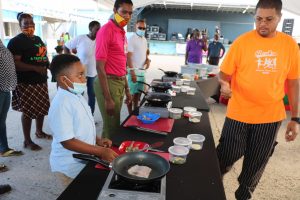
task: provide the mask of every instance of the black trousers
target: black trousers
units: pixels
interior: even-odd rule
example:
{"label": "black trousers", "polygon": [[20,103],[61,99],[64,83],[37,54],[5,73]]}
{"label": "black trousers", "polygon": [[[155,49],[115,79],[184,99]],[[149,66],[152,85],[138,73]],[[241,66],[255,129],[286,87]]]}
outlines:
{"label": "black trousers", "polygon": [[278,131],[282,122],[259,124],[249,124],[226,118],[225,121],[222,132],[219,145],[217,147],[217,152],[221,173],[223,175],[229,171],[235,162],[244,156],[242,170],[238,178],[239,186],[235,193],[236,200],[246,200],[250,199],[262,175],[268,161],[274,150],[275,145],[277,144],[276,140]]}
{"label": "black trousers", "polygon": [[220,58],[218,57],[209,57],[209,64],[212,65],[218,65],[219,63]]}

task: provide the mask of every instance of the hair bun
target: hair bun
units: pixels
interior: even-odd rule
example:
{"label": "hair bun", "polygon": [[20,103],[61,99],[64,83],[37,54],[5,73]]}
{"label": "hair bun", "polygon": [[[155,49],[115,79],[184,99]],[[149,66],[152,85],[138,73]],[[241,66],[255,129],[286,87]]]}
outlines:
{"label": "hair bun", "polygon": [[23,12],[19,12],[17,15],[17,20],[19,20],[20,16],[25,13]]}

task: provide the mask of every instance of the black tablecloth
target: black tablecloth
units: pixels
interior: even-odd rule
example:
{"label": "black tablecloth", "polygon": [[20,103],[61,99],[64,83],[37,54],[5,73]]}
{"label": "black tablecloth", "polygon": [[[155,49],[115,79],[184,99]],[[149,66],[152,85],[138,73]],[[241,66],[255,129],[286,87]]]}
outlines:
{"label": "black tablecloth", "polygon": [[[168,147],[173,145],[173,138],[181,136],[186,137],[188,134],[197,133],[203,134],[206,138],[203,149],[199,151],[195,151],[191,150],[188,156],[186,164],[178,165],[171,164],[171,169],[167,175],[166,192],[166,199],[169,200],[222,200],[226,199],[224,190],[218,165],[218,161],[215,150],[215,146],[209,120],[208,113],[204,112],[200,123],[192,124],[185,118],[175,121],[174,126],[171,133],[166,136],[143,132],[132,129],[121,127],[117,132],[112,135],[112,139],[114,144],[118,145],[125,140],[134,140],[143,141],[151,144],[158,141],[163,141],[164,145],[159,149],[167,151]],[[75,199],[96,200],[99,194],[108,174],[107,170],[94,169],[95,164],[89,163],[74,180],[58,199]],[[190,96],[190,101],[194,104],[188,105],[199,108],[203,101],[207,105],[200,91],[199,96]],[[180,106],[181,97],[179,96],[173,99],[173,106],[183,107],[187,105]],[[196,85],[197,91],[201,90]]]}
{"label": "black tablecloth", "polygon": [[202,92],[199,88],[196,82],[192,81],[190,86],[193,87],[197,88],[196,89],[195,95],[192,96],[185,93],[179,93],[174,97],[172,97],[172,107],[177,108],[182,108],[186,106],[196,107],[198,111],[204,111],[208,112],[210,110],[208,105],[206,101]]}

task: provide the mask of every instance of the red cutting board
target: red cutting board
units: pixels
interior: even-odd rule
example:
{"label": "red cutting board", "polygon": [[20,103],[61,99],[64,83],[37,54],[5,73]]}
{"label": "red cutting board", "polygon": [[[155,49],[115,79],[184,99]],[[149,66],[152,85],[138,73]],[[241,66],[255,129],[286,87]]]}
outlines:
{"label": "red cutting board", "polygon": [[123,127],[139,127],[145,129],[157,131],[162,132],[170,133],[172,130],[174,122],[174,119],[165,118],[161,118],[157,120],[157,121],[152,124],[143,124],[139,119],[138,121],[137,116],[133,115],[124,123]]}

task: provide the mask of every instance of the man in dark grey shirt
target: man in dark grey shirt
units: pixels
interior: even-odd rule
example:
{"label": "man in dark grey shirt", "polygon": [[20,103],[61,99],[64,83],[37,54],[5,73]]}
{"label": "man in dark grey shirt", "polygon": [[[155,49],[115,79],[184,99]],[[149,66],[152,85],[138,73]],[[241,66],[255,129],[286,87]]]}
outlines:
{"label": "man in dark grey shirt", "polygon": [[[220,58],[222,58],[225,53],[225,49],[223,45],[223,44],[218,41],[219,39],[219,35],[216,34],[214,37],[214,41],[209,44],[208,49],[208,63],[211,65],[218,65],[219,63]],[[220,55],[221,53],[221,49],[222,51],[222,55]]]}
{"label": "man in dark grey shirt", "polygon": [[[6,128],[6,121],[8,110],[9,109],[11,96],[10,91],[14,90],[17,84],[17,80],[15,66],[12,54],[9,51],[3,44],[0,39],[0,157],[15,156],[23,155],[22,151],[17,151],[8,147]],[[9,185],[0,185],[0,194],[6,193],[12,189]],[[7,167],[0,163],[0,172],[7,171]]]}

